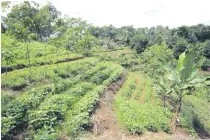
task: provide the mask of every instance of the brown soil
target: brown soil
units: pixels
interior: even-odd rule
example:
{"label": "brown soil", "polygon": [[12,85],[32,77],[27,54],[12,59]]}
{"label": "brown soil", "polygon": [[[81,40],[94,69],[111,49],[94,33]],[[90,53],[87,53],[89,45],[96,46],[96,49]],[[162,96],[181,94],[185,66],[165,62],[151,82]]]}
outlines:
{"label": "brown soil", "polygon": [[145,88],[146,84],[145,82],[142,83],[143,87],[141,93],[141,95],[139,99],[139,103],[142,104],[145,102],[145,97],[146,99],[145,95],[146,97],[144,86]]}
{"label": "brown soil", "polygon": [[153,104],[155,104],[155,89],[154,88],[152,89],[151,102]]}
{"label": "brown soil", "polygon": [[139,85],[140,83],[139,77],[138,79],[136,76],[136,84]]}
{"label": "brown soil", "polygon": [[133,135],[125,134],[126,131],[122,129],[118,123],[117,123],[115,111],[114,113],[113,108],[113,101],[116,93],[120,88],[124,81],[124,76],[122,79],[117,82],[113,84],[107,89],[103,95],[102,99],[101,99],[99,104],[99,108],[96,112],[92,117],[93,128],[91,133],[89,134],[88,134],[87,138],[83,138],[81,139],[90,140],[117,140],[138,139],[138,137]]}
{"label": "brown soil", "polygon": [[106,140],[114,138],[115,139],[121,139],[121,136],[122,132],[119,133],[119,129],[120,130],[117,124],[116,117],[115,113],[114,113],[112,104],[114,99],[115,93],[119,90],[121,86],[124,81],[124,77],[123,77],[118,81],[116,82],[109,86],[109,87],[105,92],[99,104],[99,108],[93,116],[92,118],[93,126],[93,134],[88,139]]}
{"label": "brown soil", "polygon": [[139,99],[139,103],[142,104],[145,102],[145,97],[146,95],[144,89],[142,89],[140,98]]}
{"label": "brown soil", "polygon": [[135,99],[135,95],[137,91],[138,88],[137,87],[139,84],[139,78],[136,77],[135,80],[135,85],[136,85],[135,89],[132,94],[131,97],[131,99]]}
{"label": "brown soil", "polygon": [[117,122],[116,115],[113,109],[113,101],[115,97],[116,92],[119,90],[124,80],[124,78],[122,78],[122,79],[115,83],[110,86],[109,87],[105,92],[99,104],[99,108],[92,117],[93,128],[92,129],[89,133],[81,138],[79,139],[86,140],[192,140],[190,139],[195,140],[189,136],[183,129],[179,128],[177,129],[177,133],[175,134],[170,135],[163,132],[155,132],[157,133],[151,132],[145,132],[144,134],[140,135],[133,135],[131,134],[127,131]]}

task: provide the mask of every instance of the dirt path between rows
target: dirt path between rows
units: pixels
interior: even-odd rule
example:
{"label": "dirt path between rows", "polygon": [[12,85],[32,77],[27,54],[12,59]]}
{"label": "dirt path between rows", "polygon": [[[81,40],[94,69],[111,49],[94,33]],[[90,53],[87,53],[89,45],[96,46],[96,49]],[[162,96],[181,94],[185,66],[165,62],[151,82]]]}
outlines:
{"label": "dirt path between rows", "polygon": [[92,121],[94,125],[93,129],[94,135],[89,139],[96,140],[114,140],[121,139],[121,137],[123,133],[119,131],[120,129],[117,124],[116,117],[115,113],[114,113],[112,104],[116,93],[120,88],[122,85],[124,81],[124,77],[126,76],[122,76],[120,80],[110,86],[109,87],[104,93],[99,105],[99,108],[93,116],[92,119]]}
{"label": "dirt path between rows", "polygon": [[155,132],[157,133],[151,132],[146,132],[142,135],[141,136],[137,135],[132,135],[126,130],[118,124],[116,117],[116,115],[113,109],[113,103],[115,96],[117,92],[121,87],[124,81],[124,77],[117,82],[116,82],[110,86],[109,87],[105,92],[99,104],[99,108],[92,117],[93,127],[90,133],[84,137],[79,139],[84,140],[191,140],[192,138],[188,136],[181,134],[182,135],[176,134],[170,135],[163,132]]}
{"label": "dirt path between rows", "polygon": [[88,140],[124,140],[133,139],[136,137],[131,135],[129,136],[128,136],[123,132],[125,132],[118,124],[116,119],[116,115],[113,109],[113,102],[115,95],[117,92],[121,87],[124,81],[124,77],[123,76],[120,80],[110,86],[109,87],[105,92],[99,104],[99,108],[93,116],[92,118],[93,126],[92,133],[85,139]]}

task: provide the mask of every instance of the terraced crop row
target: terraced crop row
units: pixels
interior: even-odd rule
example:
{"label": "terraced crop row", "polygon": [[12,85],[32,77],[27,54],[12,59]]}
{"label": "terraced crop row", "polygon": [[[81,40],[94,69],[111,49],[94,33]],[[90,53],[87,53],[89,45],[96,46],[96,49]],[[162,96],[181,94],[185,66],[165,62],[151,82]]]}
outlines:
{"label": "terraced crop row", "polygon": [[[2,68],[3,72],[6,71],[6,67],[9,71],[22,68],[27,67],[29,66],[28,61],[28,56],[30,59],[30,65],[33,66],[48,64],[53,64],[62,61],[73,60],[71,59],[81,58],[82,56],[78,54],[70,52],[70,51],[62,47],[58,48],[54,46],[38,42],[34,42],[28,43],[28,51],[27,49],[27,45],[9,37],[5,35],[2,35],[2,40],[1,44],[2,48]],[[7,58],[5,57],[9,58],[9,57],[13,59],[13,61],[8,63],[4,58]]]}
{"label": "terraced crop row", "polygon": [[[5,97],[2,98],[4,103],[2,107],[2,138],[14,138],[15,135],[20,134],[26,129],[27,138],[32,139],[55,139],[59,137],[60,133],[66,132],[69,136],[73,136],[77,134],[79,130],[82,130],[89,122],[90,113],[94,111],[95,106],[99,99],[100,95],[109,84],[117,80],[123,72],[123,68],[121,66],[107,62],[99,62],[99,60],[94,58],[84,60],[80,60],[76,62],[66,63],[59,64],[59,69],[55,69],[54,65],[47,67],[48,74],[45,75],[49,81],[47,85],[26,89],[25,93],[15,98]],[[26,83],[29,78],[29,74],[26,69],[16,71],[8,73],[8,79],[13,78],[13,75],[21,75],[21,77],[24,81]],[[33,74],[35,82],[41,82],[43,75],[41,75],[42,71],[46,70],[45,67],[36,67]],[[58,127],[63,129],[57,129]]]}
{"label": "terraced crop row", "polygon": [[120,124],[126,127],[130,132],[140,134],[144,132],[146,130],[154,131],[158,131],[162,130],[167,132],[169,131],[168,122],[169,121],[168,117],[170,114],[170,112],[166,110],[160,105],[162,103],[156,97],[155,91],[152,86],[152,81],[148,78],[142,75],[143,74],[133,73],[129,73],[127,81],[125,82],[123,87],[119,92],[116,98],[115,103],[115,109],[117,114],[117,118]]}
{"label": "terraced crop row", "polygon": [[17,70],[10,72],[7,75],[6,73],[2,74],[2,81],[1,86],[3,87],[5,86],[11,89],[16,90],[21,89],[29,85],[34,82],[39,82],[45,80],[56,81],[56,78],[60,77],[63,78],[69,78],[74,76],[80,73],[82,74],[82,71],[84,71],[94,66],[100,61],[97,59],[92,58],[92,59],[79,60],[71,63],[67,63],[69,62],[59,64],[58,67],[54,64],[55,65],[42,66],[36,67],[32,67],[31,72],[29,67],[21,70]]}

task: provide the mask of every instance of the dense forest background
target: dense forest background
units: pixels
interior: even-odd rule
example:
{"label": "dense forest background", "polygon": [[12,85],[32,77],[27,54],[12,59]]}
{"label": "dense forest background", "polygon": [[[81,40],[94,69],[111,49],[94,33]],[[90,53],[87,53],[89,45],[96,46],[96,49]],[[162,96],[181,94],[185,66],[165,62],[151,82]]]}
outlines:
{"label": "dense forest background", "polygon": [[[171,29],[167,27],[160,26],[148,28],[134,28],[131,26],[125,26],[120,28],[116,28],[112,25],[100,27],[97,27],[87,23],[84,19],[72,18],[67,16],[61,17],[61,13],[50,3],[44,6],[40,7],[38,3],[32,2],[25,2],[19,5],[16,5],[12,8],[10,13],[5,17],[2,16],[1,26],[2,28],[1,33],[12,36],[16,39],[25,42],[38,41],[43,42],[47,42],[51,44],[60,46],[61,47],[65,47],[75,51],[79,49],[88,56],[93,46],[101,46],[109,48],[113,48],[117,45],[123,45],[128,46],[135,50],[137,54],[141,54],[144,50],[151,46],[155,44],[160,44],[163,42],[165,42],[169,49],[173,50],[173,55],[177,60],[179,55],[187,49],[185,48],[192,49],[195,54],[199,57],[203,55],[206,59],[201,66],[203,70],[207,70],[210,65],[210,45],[209,41],[210,37],[210,26],[201,24],[196,25],[192,26],[183,26],[176,28]],[[82,47],[85,41],[89,43],[88,47]],[[5,4],[7,7],[10,4]]]}

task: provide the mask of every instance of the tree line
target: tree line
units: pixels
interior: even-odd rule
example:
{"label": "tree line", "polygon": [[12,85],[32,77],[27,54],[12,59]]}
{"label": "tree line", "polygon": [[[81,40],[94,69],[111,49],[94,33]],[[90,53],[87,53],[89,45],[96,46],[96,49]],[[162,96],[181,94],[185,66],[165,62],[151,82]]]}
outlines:
{"label": "tree line", "polygon": [[[190,26],[183,26],[175,28],[164,27],[160,25],[155,27],[147,28],[135,28],[132,26],[124,26],[120,28],[117,28],[112,25],[105,26],[101,27],[91,25],[84,20],[80,18],[74,18],[67,16],[62,17],[61,14],[52,3],[48,2],[46,5],[42,6],[35,2],[24,1],[23,3],[13,5],[10,12],[8,13],[6,17],[2,17],[1,26],[2,28],[1,33],[7,34],[14,37],[19,40],[23,42],[29,42],[34,40],[44,42],[48,42],[56,46],[62,46],[74,51],[82,53],[88,56],[91,55],[91,48],[95,46],[106,46],[109,48],[114,48],[118,44],[122,45],[129,46],[133,49],[140,55],[146,48],[155,44],[160,44],[163,42],[165,42],[169,48],[173,50],[173,56],[177,59],[180,54],[184,52],[187,48],[191,48],[197,56],[204,56],[206,59],[201,67],[206,70],[210,65],[210,26],[208,25],[201,24]],[[11,2],[2,2],[1,5],[4,8],[11,4]]]}

